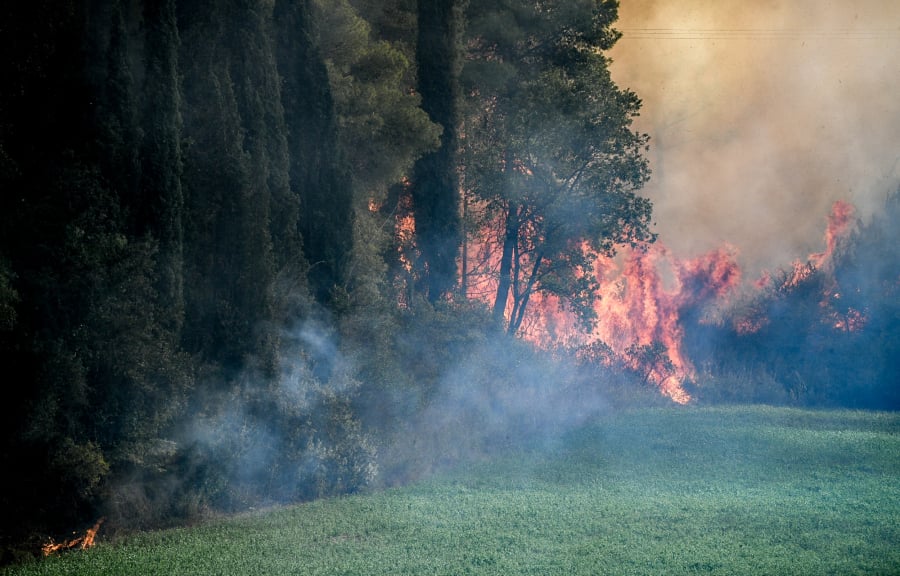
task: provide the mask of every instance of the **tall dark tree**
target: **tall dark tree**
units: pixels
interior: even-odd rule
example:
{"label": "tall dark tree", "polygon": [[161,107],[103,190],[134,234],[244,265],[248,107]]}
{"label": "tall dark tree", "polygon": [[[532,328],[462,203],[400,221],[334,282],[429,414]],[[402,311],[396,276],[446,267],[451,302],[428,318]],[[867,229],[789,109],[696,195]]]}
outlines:
{"label": "tall dark tree", "polygon": [[178,19],[181,28],[184,68],[185,134],[190,144],[185,156],[186,240],[185,298],[187,323],[184,338],[187,349],[228,370],[238,370],[252,361],[272,370],[276,355],[272,332],[264,328],[271,323],[273,310],[271,288],[275,273],[273,248],[270,230],[271,199],[268,150],[269,129],[265,107],[278,97],[271,84],[261,82],[260,76],[269,77],[272,63],[262,32],[267,21],[256,11],[263,8],[239,2],[198,1],[181,4]]}
{"label": "tall dark tree", "polygon": [[352,243],[352,192],[348,178],[342,169],[337,143],[337,128],[334,105],[325,64],[311,36],[311,9],[309,0],[277,0],[274,12],[278,67],[282,78],[281,101],[283,105],[289,155],[289,177],[292,196],[300,204],[294,211],[305,258],[308,263],[310,288],[318,301],[324,304],[330,303],[334,288],[344,283],[344,269]]}
{"label": "tall dark tree", "polygon": [[[15,54],[21,73],[9,76],[16,92],[4,94],[4,150],[10,150],[9,190],[14,192],[1,252],[9,256],[22,306],[16,315],[16,333],[3,352],[18,351],[24,397],[15,402],[4,454],[14,460],[19,490],[12,490],[11,519],[23,512],[46,529],[56,529],[95,517],[106,477],[120,478],[147,465],[148,448],[161,438],[178,409],[189,381],[183,357],[176,349],[178,322],[159,321],[178,300],[160,296],[159,283],[161,264],[158,220],[149,216],[146,230],[138,231],[131,220],[144,206],[141,183],[142,117],[134,64],[142,75],[142,50],[148,37],[118,0],[38,6],[39,14],[23,7],[12,20],[25,31]],[[168,98],[177,105],[176,83],[170,82]],[[176,124],[171,136],[177,144],[179,134]],[[152,192],[166,193],[154,185]]]}
{"label": "tall dark tree", "polygon": [[423,156],[415,164],[411,189],[416,229],[416,240],[421,256],[419,273],[422,277],[423,289],[429,300],[435,301],[455,288],[457,277],[457,258],[461,242],[459,188],[457,172],[457,132],[459,120],[458,107],[459,92],[458,85],[459,67],[461,12],[459,0],[418,0],[418,31],[416,49],[418,81],[418,90],[422,98],[422,106],[432,120],[443,128],[439,149]]}
{"label": "tall dark tree", "polygon": [[144,53],[145,70],[143,75],[141,124],[143,137],[140,152],[140,186],[134,226],[137,234],[148,233],[159,241],[157,288],[167,327],[176,337],[180,333],[184,313],[183,290],[183,201],[181,185],[182,168],[180,95],[178,54],[180,41],[178,35],[174,0],[145,0],[144,5]]}

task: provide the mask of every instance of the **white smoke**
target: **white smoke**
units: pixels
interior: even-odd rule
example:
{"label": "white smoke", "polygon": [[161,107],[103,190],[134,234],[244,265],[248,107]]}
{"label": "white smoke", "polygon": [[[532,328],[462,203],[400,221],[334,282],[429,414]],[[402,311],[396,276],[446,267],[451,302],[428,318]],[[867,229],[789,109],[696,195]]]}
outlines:
{"label": "white smoke", "polygon": [[653,200],[660,239],[682,256],[692,256],[728,242],[738,246],[748,281],[762,268],[772,269],[819,250],[830,205],[839,198],[853,203],[866,221],[900,181],[900,58],[900,3],[890,0],[859,0],[827,3],[816,0],[772,0],[748,3],[740,0],[706,1],[624,0],[616,27],[626,34],[611,53],[613,75],[619,85],[634,90],[645,102],[638,128],[652,135],[650,159],[655,174],[644,192]]}

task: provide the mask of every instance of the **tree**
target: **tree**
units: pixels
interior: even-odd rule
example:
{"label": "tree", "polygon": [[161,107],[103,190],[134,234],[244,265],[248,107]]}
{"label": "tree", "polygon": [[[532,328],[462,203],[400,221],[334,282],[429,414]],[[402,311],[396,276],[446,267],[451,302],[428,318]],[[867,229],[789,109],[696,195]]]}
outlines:
{"label": "tree", "polygon": [[277,352],[272,286],[276,273],[276,259],[271,229],[273,196],[284,197],[287,178],[283,146],[284,130],[274,60],[267,31],[270,21],[265,7],[238,2],[197,1],[179,5],[179,22],[184,59],[184,131],[189,143],[186,151],[183,183],[185,190],[185,283],[186,325],[183,339],[187,350],[232,373],[254,363],[266,371],[274,370]]}
{"label": "tree", "polygon": [[408,178],[418,157],[437,148],[440,129],[421,108],[421,99],[415,90],[414,46],[415,42],[415,3],[407,0],[380,2],[334,0],[314,2],[315,44],[324,59],[334,105],[334,134],[337,138],[337,154],[346,167],[353,193],[352,243],[343,284],[338,287],[342,300],[339,332],[342,348],[355,357],[361,385],[356,407],[369,424],[392,422],[390,406],[399,404],[397,400],[410,394],[412,378],[405,366],[398,341],[408,334],[402,325],[395,281],[400,275],[397,227],[400,198],[408,199]]}
{"label": "tree", "polygon": [[593,319],[592,303],[598,287],[592,264],[597,255],[612,255],[620,244],[653,241],[650,229],[651,203],[635,193],[648,180],[649,168],[642,154],[649,138],[630,129],[642,103],[633,92],[618,88],[611,79],[606,58],[602,55],[619,37],[611,27],[617,16],[616,1],[540,2],[517,0],[500,5],[472,3],[469,18],[469,58],[464,71],[468,103],[466,143],[470,163],[466,176],[489,220],[499,223],[497,285],[493,306],[494,318],[512,334],[519,330],[532,295],[539,293],[555,295],[587,324]]}
{"label": "tree", "polygon": [[307,0],[279,0],[275,5],[274,19],[278,66],[282,81],[282,102],[284,110],[289,157],[290,188],[299,200],[297,225],[300,233],[312,293],[321,304],[331,305],[336,286],[341,286],[345,281],[347,262],[352,245],[352,191],[339,145],[335,103],[323,55],[315,41],[314,2]]}
{"label": "tree", "polygon": [[432,121],[442,127],[440,147],[420,158],[415,165],[411,190],[416,229],[416,242],[421,254],[419,274],[422,278],[423,292],[432,303],[456,286],[457,257],[460,245],[459,186],[457,170],[458,87],[461,13],[458,0],[418,0],[418,32],[416,48],[419,93],[422,97],[422,106]]}
{"label": "tree", "polygon": [[159,241],[157,288],[165,323],[174,337],[179,339],[184,315],[183,284],[183,217],[181,127],[181,96],[179,88],[178,65],[179,42],[174,0],[147,0],[144,6],[144,38],[145,70],[142,91],[142,144],[140,148],[140,170],[139,201],[135,207],[138,218],[134,232],[138,234],[149,233]]}
{"label": "tree", "polygon": [[[172,424],[190,381],[185,355],[178,353],[178,289],[161,294],[164,286],[176,285],[180,266],[161,255],[163,242],[173,255],[179,249],[177,235],[166,237],[161,230],[170,225],[180,226],[180,213],[143,209],[177,191],[179,130],[177,125],[178,95],[174,61],[151,71],[160,55],[178,50],[173,38],[154,26],[172,27],[171,13],[148,11],[142,25],[139,11],[129,10],[118,0],[90,2],[47,3],[15,7],[3,22],[15,22],[7,80],[0,92],[0,143],[4,200],[0,250],[6,258],[16,304],[13,331],[3,335],[2,359],[17,366],[17,384],[4,411],[3,467],[17,472],[4,492],[4,532],[33,528],[57,530],[96,516],[101,495],[126,474],[152,466],[144,458]],[[158,159],[170,176],[157,179],[152,167]],[[151,82],[157,91],[143,99],[144,84],[135,77]],[[151,151],[155,136],[161,136],[165,147]],[[141,107],[152,99],[158,114]]]}
{"label": "tree", "polygon": [[[334,102],[334,109],[340,156],[348,167],[353,189],[353,204],[357,212],[386,204],[389,188],[407,179],[415,160],[424,153],[436,150],[441,127],[432,122],[420,106],[421,98],[413,89],[413,66],[407,55],[409,49],[401,41],[389,41],[378,36],[370,24],[358,14],[347,0],[316,2],[317,44],[325,61]],[[395,207],[387,205],[386,209],[389,213]],[[374,17],[377,12],[371,7]]]}

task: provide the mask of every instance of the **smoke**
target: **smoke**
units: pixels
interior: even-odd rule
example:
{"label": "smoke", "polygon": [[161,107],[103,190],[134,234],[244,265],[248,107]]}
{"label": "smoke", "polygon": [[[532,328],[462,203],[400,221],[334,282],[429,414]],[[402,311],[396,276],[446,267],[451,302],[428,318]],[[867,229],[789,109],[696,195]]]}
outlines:
{"label": "smoke", "polygon": [[798,256],[822,250],[821,231],[832,204],[839,199],[855,204],[863,221],[870,219],[900,178],[900,60],[894,57],[900,47],[900,4],[891,0],[863,0],[824,3],[818,0],[771,0],[760,2],[689,0],[627,0],[621,3],[617,28],[625,34],[611,54],[613,75],[620,86],[634,90],[645,102],[637,128],[652,135],[650,159],[654,174],[644,193],[654,201],[659,236],[677,253],[689,257],[730,242],[738,248],[746,280],[751,281],[763,270],[779,268]]}
{"label": "smoke", "polygon": [[[384,486],[403,485],[441,471],[491,459],[497,455],[520,451],[556,451],[563,446],[569,433],[597,418],[633,405],[668,405],[672,403],[652,386],[641,387],[631,375],[593,363],[577,361],[574,355],[559,351],[553,354],[535,348],[534,344],[494,331],[454,349],[457,360],[442,371],[433,390],[426,394],[414,416],[404,422],[391,441],[383,446],[380,455],[380,484]],[[422,341],[423,356],[427,356],[428,344]]]}
{"label": "smoke", "polygon": [[203,386],[211,392],[198,394],[193,401],[200,409],[189,418],[178,435],[183,452],[175,468],[184,486],[176,486],[176,490],[199,495],[219,509],[241,509],[247,506],[299,501],[361,490],[377,476],[375,440],[363,431],[351,407],[361,382],[354,377],[355,365],[341,351],[335,332],[326,319],[311,318],[282,332],[277,375],[264,374],[250,367],[226,383],[208,382]]}

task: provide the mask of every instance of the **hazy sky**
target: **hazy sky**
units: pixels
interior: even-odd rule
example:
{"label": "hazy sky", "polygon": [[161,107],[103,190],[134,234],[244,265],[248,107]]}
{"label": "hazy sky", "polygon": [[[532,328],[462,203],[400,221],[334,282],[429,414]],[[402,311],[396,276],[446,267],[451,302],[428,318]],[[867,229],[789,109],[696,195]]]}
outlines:
{"label": "hazy sky", "polygon": [[653,199],[660,238],[680,256],[692,256],[728,242],[738,247],[748,276],[763,268],[773,268],[821,249],[825,222],[832,203],[838,199],[850,200],[866,218],[900,182],[900,0],[621,0],[618,28],[625,35],[611,53],[613,74],[618,84],[636,91],[644,103],[638,128],[653,138],[649,157],[655,174],[644,192]]}

